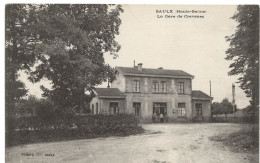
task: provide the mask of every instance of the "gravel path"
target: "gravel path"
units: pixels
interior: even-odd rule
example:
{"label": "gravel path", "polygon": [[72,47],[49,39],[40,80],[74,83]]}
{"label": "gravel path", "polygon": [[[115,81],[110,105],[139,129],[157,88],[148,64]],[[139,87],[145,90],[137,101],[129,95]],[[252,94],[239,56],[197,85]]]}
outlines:
{"label": "gravel path", "polygon": [[132,162],[136,163],[140,162],[163,163],[224,163],[243,163],[250,162],[258,156],[246,153],[235,153],[219,142],[211,141],[207,138],[211,136],[238,131],[242,126],[238,124],[212,123],[204,123],[200,124],[156,124],[142,125],[148,132],[144,133],[146,134],[124,137],[115,137],[68,141],[49,143],[42,143],[6,148],[6,162],[12,162],[16,163],[21,162],[85,162],[96,162],[101,163],[113,162],[123,163]]}

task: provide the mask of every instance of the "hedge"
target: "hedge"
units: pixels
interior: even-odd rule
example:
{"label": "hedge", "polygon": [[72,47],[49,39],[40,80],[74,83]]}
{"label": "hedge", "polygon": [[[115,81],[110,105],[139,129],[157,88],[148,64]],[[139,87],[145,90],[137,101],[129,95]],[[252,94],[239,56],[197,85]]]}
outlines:
{"label": "hedge", "polygon": [[244,116],[246,117],[212,117],[212,122],[221,123],[255,123],[253,122],[257,121],[257,117],[248,117]]}
{"label": "hedge", "polygon": [[16,118],[8,121],[13,125],[13,130],[9,131],[6,131],[7,139],[6,143],[7,146],[14,145],[41,142],[55,141],[64,140],[79,139],[99,137],[114,136],[124,136],[141,133],[144,131],[140,125],[138,125],[140,119],[136,116],[131,114],[118,114],[116,115],[80,115],[70,116],[72,115],[55,116],[48,118],[43,118],[39,116],[22,117]]}

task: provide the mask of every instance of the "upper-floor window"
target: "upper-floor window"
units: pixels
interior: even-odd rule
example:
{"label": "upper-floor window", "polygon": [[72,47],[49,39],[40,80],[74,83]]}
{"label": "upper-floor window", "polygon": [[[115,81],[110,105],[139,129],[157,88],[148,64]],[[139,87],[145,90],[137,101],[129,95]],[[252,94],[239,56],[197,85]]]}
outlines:
{"label": "upper-floor window", "polygon": [[140,81],[138,80],[134,80],[133,82],[133,86],[134,92],[140,92]]}
{"label": "upper-floor window", "polygon": [[167,92],[167,83],[164,81],[162,81],[161,84],[161,92]]}
{"label": "upper-floor window", "polygon": [[184,82],[178,82],[178,93],[184,93]]}
{"label": "upper-floor window", "polygon": [[159,83],[156,81],[154,81],[152,85],[153,91],[154,92],[159,92]]}

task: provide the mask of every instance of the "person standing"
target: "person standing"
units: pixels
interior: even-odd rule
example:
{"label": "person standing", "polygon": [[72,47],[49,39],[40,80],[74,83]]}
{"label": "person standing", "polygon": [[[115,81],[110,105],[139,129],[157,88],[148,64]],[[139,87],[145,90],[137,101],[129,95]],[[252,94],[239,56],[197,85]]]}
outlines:
{"label": "person standing", "polygon": [[164,117],[162,113],[160,115],[160,122],[163,123],[164,121]]}
{"label": "person standing", "polygon": [[152,117],[153,123],[155,123],[156,117],[156,113],[154,113]]}
{"label": "person standing", "polygon": [[168,122],[168,116],[169,115],[165,114],[165,122]]}

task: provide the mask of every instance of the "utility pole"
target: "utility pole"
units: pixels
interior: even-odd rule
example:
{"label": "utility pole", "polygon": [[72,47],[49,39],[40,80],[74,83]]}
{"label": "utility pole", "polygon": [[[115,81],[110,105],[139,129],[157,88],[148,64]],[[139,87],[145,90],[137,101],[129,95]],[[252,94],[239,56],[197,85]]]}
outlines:
{"label": "utility pole", "polygon": [[235,116],[235,86],[232,82],[232,99],[233,113],[234,118]]}
{"label": "utility pole", "polygon": [[211,93],[211,80],[209,81],[210,87],[210,98],[212,96]]}

